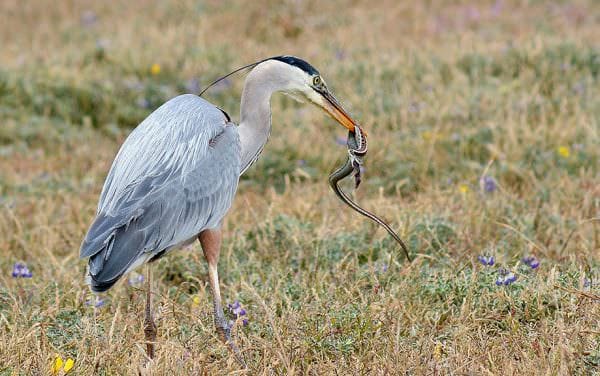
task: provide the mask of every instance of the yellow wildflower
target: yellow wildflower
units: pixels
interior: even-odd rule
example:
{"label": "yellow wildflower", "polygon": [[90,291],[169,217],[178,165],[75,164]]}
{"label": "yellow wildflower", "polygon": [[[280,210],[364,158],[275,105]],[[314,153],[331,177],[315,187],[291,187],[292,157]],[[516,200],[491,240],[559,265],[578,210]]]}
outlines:
{"label": "yellow wildflower", "polygon": [[434,348],[433,355],[434,359],[438,360],[437,361],[441,360],[442,356],[442,345],[440,342],[436,342],[436,344]]}
{"label": "yellow wildflower", "polygon": [[193,297],[192,303],[195,307],[196,306],[200,305],[201,299],[200,301],[199,295],[198,297],[197,295]]}
{"label": "yellow wildflower", "polygon": [[462,192],[460,193],[465,194],[469,192],[470,190],[469,186],[465,184],[460,184],[458,187],[459,192]]}
{"label": "yellow wildflower", "polygon": [[63,366],[63,360],[61,356],[57,356],[54,361],[53,363],[52,370],[52,374],[57,375]]}
{"label": "yellow wildflower", "polygon": [[560,146],[557,150],[558,154],[562,157],[565,158],[569,158],[570,154],[570,150],[568,146]]}
{"label": "yellow wildflower", "polygon": [[424,141],[431,142],[443,141],[446,137],[442,132],[435,131],[437,130],[432,131],[426,130],[428,131],[422,131],[421,136]]}
{"label": "yellow wildflower", "polygon": [[65,374],[67,373],[73,368],[74,364],[74,360],[72,358],[68,358],[65,363],[63,368],[65,372]]}
{"label": "yellow wildflower", "polygon": [[151,65],[150,71],[152,75],[156,75],[160,74],[161,70],[161,66],[159,64],[155,63]]}
{"label": "yellow wildflower", "polygon": [[[74,367],[74,361],[72,358],[68,358],[65,362],[63,359],[60,355],[57,355],[52,365],[51,371],[53,375],[66,374]],[[62,370],[63,372],[60,371]]]}

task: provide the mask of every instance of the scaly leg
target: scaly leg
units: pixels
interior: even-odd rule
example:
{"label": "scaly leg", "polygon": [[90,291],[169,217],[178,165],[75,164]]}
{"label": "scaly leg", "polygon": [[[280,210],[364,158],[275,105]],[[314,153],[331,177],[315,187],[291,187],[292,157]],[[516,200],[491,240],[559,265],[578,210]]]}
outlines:
{"label": "scaly leg", "polygon": [[221,229],[209,229],[201,232],[198,237],[200,242],[206,259],[208,263],[209,281],[213,298],[214,320],[216,331],[223,342],[227,343],[239,363],[244,367],[247,367],[239,350],[231,338],[231,330],[223,312],[219,283],[217,266],[220,252],[221,242]]}
{"label": "scaly leg", "polygon": [[151,307],[152,285],[151,281],[152,277],[151,266],[146,264],[147,276],[147,291],[145,312],[144,327],[144,331],[146,343],[146,352],[149,359],[154,359],[154,344],[156,340],[157,332],[157,328],[153,319],[152,314]]}

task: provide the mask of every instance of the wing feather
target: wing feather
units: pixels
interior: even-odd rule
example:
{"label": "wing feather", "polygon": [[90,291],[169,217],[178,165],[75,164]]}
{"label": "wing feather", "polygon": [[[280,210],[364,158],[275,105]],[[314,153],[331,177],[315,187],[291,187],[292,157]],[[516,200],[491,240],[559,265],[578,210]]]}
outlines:
{"label": "wing feather", "polygon": [[220,110],[197,96],[185,95],[173,99],[156,110],[133,131],[121,148],[112,166],[102,191],[96,219],[92,224],[83,242],[80,253],[81,257],[90,257],[89,268],[93,290],[104,291],[114,284],[118,278],[141,260],[147,261],[192,239],[204,229],[217,227],[231,205],[237,186],[240,168],[240,144],[236,127],[229,123]]}

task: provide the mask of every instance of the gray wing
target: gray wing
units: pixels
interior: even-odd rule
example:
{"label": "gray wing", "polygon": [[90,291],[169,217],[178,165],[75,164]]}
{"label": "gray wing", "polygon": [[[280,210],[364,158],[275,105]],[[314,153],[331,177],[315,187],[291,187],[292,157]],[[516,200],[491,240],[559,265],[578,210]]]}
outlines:
{"label": "gray wing", "polygon": [[89,263],[92,288],[96,291],[103,291],[109,288],[129,269],[193,238],[204,229],[217,227],[231,205],[237,186],[240,168],[240,144],[236,128],[219,109],[199,97],[192,95],[182,95],[167,102],[146,118],[130,135],[122,146],[114,161],[101,193],[97,216],[84,239],[80,253],[80,257],[90,257]]}

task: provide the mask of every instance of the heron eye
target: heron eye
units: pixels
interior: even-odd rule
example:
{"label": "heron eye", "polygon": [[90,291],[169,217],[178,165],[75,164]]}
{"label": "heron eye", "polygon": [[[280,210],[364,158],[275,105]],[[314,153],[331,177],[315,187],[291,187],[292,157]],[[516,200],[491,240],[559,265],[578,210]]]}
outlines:
{"label": "heron eye", "polygon": [[322,84],[322,80],[321,80],[320,76],[315,76],[313,79],[313,85],[318,87],[319,86]]}

